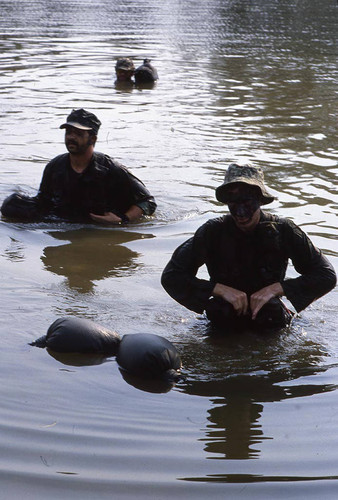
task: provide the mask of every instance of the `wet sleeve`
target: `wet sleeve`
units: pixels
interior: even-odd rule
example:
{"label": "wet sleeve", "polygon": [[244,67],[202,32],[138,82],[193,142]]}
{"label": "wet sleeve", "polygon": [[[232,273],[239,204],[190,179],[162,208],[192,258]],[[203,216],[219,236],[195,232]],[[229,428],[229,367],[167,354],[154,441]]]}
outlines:
{"label": "wet sleeve", "polygon": [[132,174],[128,172],[129,176],[129,180],[131,187],[132,192],[135,200],[134,204],[140,207],[145,215],[150,215],[154,213],[157,205],[156,205],[154,197],[150,193],[143,183],[136,177]]}
{"label": "wet sleeve", "polygon": [[47,212],[52,204],[52,175],[53,161],[50,161],[46,166],[43,173],[42,178],[38,192],[36,196],[36,200],[38,205],[39,210],[43,212]]}
{"label": "wet sleeve", "polygon": [[299,313],[314,301],[327,293],[335,287],[336,283],[336,274],[332,265],[319,249],[315,247],[305,233],[297,226],[288,220],[285,228],[286,244],[288,248],[288,252],[295,269],[300,276],[292,279],[286,279],[281,282],[285,295]]}
{"label": "wet sleeve", "polygon": [[162,285],[169,295],[185,307],[198,313],[202,313],[205,309],[208,301],[216,284],[211,281],[200,279],[196,277],[199,268],[206,262],[204,234],[203,225],[195,234],[195,236],[185,242],[176,249],[171,259],[165,268],[162,274],[161,281]]}
{"label": "wet sleeve", "polygon": [[[114,161],[115,168],[111,170],[111,181],[113,186],[117,181],[119,184],[119,194],[114,196],[112,203],[114,207],[116,198],[124,197],[124,201],[128,201],[126,211],[132,204],[140,207],[145,215],[149,215],[153,214],[157,206],[154,198],[150,193],[141,180],[135,176],[124,166]],[[121,206],[125,204],[121,198],[120,204]],[[111,191],[116,193],[114,187]]]}

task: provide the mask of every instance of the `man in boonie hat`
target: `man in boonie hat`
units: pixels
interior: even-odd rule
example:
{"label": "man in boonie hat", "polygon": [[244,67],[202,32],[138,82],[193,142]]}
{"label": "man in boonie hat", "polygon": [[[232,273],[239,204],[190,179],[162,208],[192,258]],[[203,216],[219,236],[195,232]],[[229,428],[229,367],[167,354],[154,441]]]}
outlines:
{"label": "man in boonie hat", "polygon": [[119,58],[116,63],[115,68],[116,77],[116,81],[115,83],[119,82],[120,83],[133,83],[132,78],[134,74],[135,70],[135,67],[133,61],[129,58]]}
{"label": "man in boonie hat", "polygon": [[262,169],[259,167],[255,167],[249,163],[231,163],[226,172],[223,184],[216,189],[216,196],[217,200],[226,203],[229,190],[239,183],[251,186],[255,186],[259,189],[261,196],[261,205],[265,205],[274,201],[274,197],[268,192],[264,184],[264,175]]}
{"label": "man in boonie hat", "polygon": [[[263,170],[248,163],[232,163],[226,171],[223,183],[216,190],[216,200],[228,205],[230,214],[210,220],[198,229],[195,235],[177,248],[162,274],[162,285],[172,297],[187,308],[199,313],[205,312],[213,327],[222,332],[238,327],[251,328],[262,330],[278,330],[289,325],[294,314],[282,302],[281,297],[286,296],[298,313],[314,301],[331,290],[336,285],[336,276],[333,267],[319,249],[315,247],[303,231],[291,221],[263,211],[261,207],[272,202],[274,198],[265,188]],[[289,258],[300,276],[294,278],[285,278]],[[210,280],[202,279],[196,276],[199,268],[204,264],[207,268]]]}
{"label": "man in boonie hat", "polygon": [[45,219],[51,217],[56,217],[71,221],[86,222],[92,221],[109,224],[119,224],[136,221],[144,215],[150,215],[156,210],[156,204],[154,199],[141,181],[130,172],[127,168],[108,156],[94,151],[98,133],[101,123],[94,113],[81,108],[72,111],[60,128],[65,130],[65,143],[68,153],[62,154],[50,161],[45,168],[37,197],[27,197],[16,193],[6,198],[1,208],[2,214],[8,217],[19,219]]}

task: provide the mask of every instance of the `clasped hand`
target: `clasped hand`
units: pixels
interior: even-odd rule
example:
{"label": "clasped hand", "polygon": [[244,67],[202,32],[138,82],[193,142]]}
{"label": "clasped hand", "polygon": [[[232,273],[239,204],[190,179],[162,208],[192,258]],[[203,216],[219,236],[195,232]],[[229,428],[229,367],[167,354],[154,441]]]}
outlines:
{"label": "clasped hand", "polygon": [[90,213],[90,217],[95,221],[100,223],[115,224],[120,224],[121,222],[121,218],[114,213],[112,212],[105,212],[104,215],[98,215]]}
{"label": "clasped hand", "polygon": [[[91,213],[89,214],[91,218],[95,221],[99,223],[110,224],[120,224],[123,222],[121,218],[113,212],[105,212],[104,215],[98,215]],[[139,206],[135,205],[131,205],[125,213],[124,215],[127,216],[130,222],[134,222],[141,218],[143,214],[143,210]]]}
{"label": "clasped hand", "polygon": [[275,297],[283,296],[283,289],[280,283],[277,282],[267,286],[255,292],[248,298],[246,293],[223,284],[217,283],[213,290],[213,296],[219,297],[233,305],[235,311],[238,316],[248,314],[250,308],[252,320],[255,320],[260,309],[270,300]]}

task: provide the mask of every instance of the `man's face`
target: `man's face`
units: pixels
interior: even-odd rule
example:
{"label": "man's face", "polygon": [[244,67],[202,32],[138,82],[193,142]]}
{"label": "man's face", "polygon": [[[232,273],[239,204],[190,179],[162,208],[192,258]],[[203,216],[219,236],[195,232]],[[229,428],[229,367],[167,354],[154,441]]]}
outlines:
{"label": "man's face", "polygon": [[249,232],[253,230],[259,222],[260,216],[260,203],[261,199],[259,194],[255,188],[244,184],[238,184],[237,186],[231,187],[228,191],[228,204],[229,210],[238,228],[245,232]]}
{"label": "man's face", "polygon": [[116,72],[117,80],[122,82],[123,81],[129,81],[132,77],[134,73],[134,71],[133,70],[117,69]]}
{"label": "man's face", "polygon": [[94,143],[92,137],[87,130],[82,130],[71,126],[67,126],[65,130],[65,144],[68,151],[72,154],[77,155],[84,154],[87,150]]}

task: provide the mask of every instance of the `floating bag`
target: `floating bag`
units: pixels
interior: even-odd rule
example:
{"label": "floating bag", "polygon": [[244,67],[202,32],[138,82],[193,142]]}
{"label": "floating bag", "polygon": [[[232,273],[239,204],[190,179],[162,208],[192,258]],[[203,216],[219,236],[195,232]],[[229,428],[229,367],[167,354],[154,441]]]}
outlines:
{"label": "floating bag", "polygon": [[[73,317],[63,317],[54,321],[48,329],[47,334],[34,341],[30,345],[47,349],[56,353],[68,353],[99,354],[109,356],[116,356],[117,362],[121,370],[127,376],[134,376],[146,379],[155,379],[175,382],[181,378],[180,371],[182,363],[179,355],[173,344],[166,339],[158,335],[145,333],[125,335],[122,340],[118,334],[103,327],[89,320]],[[152,388],[153,392],[164,392],[172,387],[170,386]],[[92,364],[98,364],[103,360],[95,360]],[[70,363],[74,363],[74,359],[70,359]],[[57,355],[52,355],[57,359]]]}
{"label": "floating bag", "polygon": [[1,212],[3,216],[10,218],[22,220],[31,220],[38,219],[40,215],[38,210],[36,198],[23,195],[17,193],[13,193],[4,200],[1,208]]}
{"label": "floating bag", "polygon": [[153,334],[139,333],[141,334],[132,334],[123,336],[117,354],[117,363],[121,368],[131,374],[145,378],[160,377],[172,379],[179,378],[179,371],[181,367],[181,359],[174,345],[166,339],[160,336]]}
{"label": "floating bag", "polygon": [[89,320],[75,317],[65,317],[55,320],[48,329],[47,334],[29,344],[38,347],[46,347],[51,350],[56,352],[67,353],[77,352],[78,353],[100,353],[108,355],[116,355],[120,341],[120,336],[115,332],[109,330]]}

